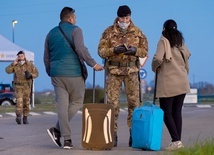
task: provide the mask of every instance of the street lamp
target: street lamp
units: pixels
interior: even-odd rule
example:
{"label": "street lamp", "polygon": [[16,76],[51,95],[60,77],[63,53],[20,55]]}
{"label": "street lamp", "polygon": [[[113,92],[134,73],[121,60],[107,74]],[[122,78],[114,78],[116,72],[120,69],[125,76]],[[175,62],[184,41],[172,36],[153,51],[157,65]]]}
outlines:
{"label": "street lamp", "polygon": [[16,23],[18,23],[18,21],[17,20],[13,20],[12,23],[12,34],[13,44],[14,42],[14,28]]}

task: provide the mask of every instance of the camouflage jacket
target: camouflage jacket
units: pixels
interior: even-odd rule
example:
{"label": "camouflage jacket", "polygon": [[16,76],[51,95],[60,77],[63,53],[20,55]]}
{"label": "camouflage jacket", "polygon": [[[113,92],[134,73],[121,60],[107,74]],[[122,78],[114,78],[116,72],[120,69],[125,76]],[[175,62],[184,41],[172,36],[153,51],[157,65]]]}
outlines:
{"label": "camouflage jacket", "polygon": [[[122,62],[135,62],[139,60],[139,58],[143,58],[147,56],[148,52],[148,44],[146,36],[143,33],[139,28],[134,25],[132,21],[131,21],[127,31],[123,31],[118,27],[117,23],[118,19],[116,18],[113,25],[109,27],[103,32],[98,48],[98,53],[100,57],[107,60],[107,61]],[[111,66],[107,66],[110,73],[112,74],[123,75],[127,75],[131,73],[139,71],[138,70],[138,66],[126,67]],[[137,48],[137,52],[136,52],[135,56],[131,55],[127,55],[121,54],[118,55],[114,54],[114,47],[119,46],[125,44],[128,46],[133,46]]]}
{"label": "camouflage jacket", "polygon": [[20,85],[25,84],[30,84],[32,83],[32,79],[26,79],[25,76],[25,71],[28,71],[32,76],[32,78],[37,78],[39,73],[38,72],[37,68],[29,61],[25,60],[27,61],[22,65],[18,63],[19,64],[13,65],[13,63],[12,63],[8,66],[6,67],[5,71],[9,74],[14,73],[14,84]]}

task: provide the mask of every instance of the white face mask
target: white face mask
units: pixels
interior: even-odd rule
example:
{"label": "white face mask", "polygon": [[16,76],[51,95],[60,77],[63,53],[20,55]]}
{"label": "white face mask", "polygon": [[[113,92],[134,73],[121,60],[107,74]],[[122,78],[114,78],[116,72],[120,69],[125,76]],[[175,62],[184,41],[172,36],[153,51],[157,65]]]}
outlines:
{"label": "white face mask", "polygon": [[130,21],[129,23],[119,22],[118,20],[118,26],[123,29],[127,29],[130,24]]}
{"label": "white face mask", "polygon": [[25,62],[25,60],[21,61],[19,61],[22,66]]}

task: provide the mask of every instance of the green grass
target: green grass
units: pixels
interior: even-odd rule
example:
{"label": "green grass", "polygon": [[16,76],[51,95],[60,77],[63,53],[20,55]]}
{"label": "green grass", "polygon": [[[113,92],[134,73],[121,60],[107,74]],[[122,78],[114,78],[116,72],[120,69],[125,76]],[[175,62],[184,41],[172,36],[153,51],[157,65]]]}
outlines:
{"label": "green grass", "polygon": [[[33,112],[37,112],[50,111],[56,112],[56,107],[54,102],[53,104],[53,102],[51,99],[48,100],[43,101],[42,99],[42,102],[38,102],[38,101],[37,99],[35,103],[38,103],[34,105],[36,106],[30,110]],[[0,113],[10,112],[14,112],[15,108],[15,106],[0,106]],[[127,103],[122,103],[124,102],[120,103],[120,108],[127,108]],[[100,104],[102,104],[101,102]],[[158,104],[157,102],[156,104]]]}
{"label": "green grass", "polygon": [[[30,110],[32,112],[36,112],[51,111],[56,112],[56,105],[54,104],[35,104],[35,107]],[[13,112],[14,112],[15,108],[15,106],[0,106],[0,113]]]}
{"label": "green grass", "polygon": [[209,139],[202,142],[198,142],[192,146],[190,147],[186,147],[180,150],[173,152],[173,155],[213,155],[214,153],[214,137],[213,139]]}
{"label": "green grass", "polygon": [[14,112],[15,108],[15,106],[0,106],[0,113],[10,112]]}
{"label": "green grass", "polygon": [[56,112],[56,106],[57,105],[53,104],[49,103],[51,104],[35,104],[35,107],[30,110],[34,112],[47,111],[51,111]]}

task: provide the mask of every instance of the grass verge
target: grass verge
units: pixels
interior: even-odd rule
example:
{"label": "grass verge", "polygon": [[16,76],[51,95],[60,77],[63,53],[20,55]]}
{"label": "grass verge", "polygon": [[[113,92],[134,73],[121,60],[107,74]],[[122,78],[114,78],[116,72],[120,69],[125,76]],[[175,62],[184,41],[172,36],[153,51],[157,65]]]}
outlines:
{"label": "grass verge", "polygon": [[202,142],[199,142],[197,143],[191,147],[184,148],[180,150],[173,152],[173,155],[213,155],[214,153],[214,137],[213,139],[209,139]]}
{"label": "grass verge", "polygon": [[[54,104],[35,104],[35,107],[30,110],[32,112],[38,112],[51,111],[56,112],[56,105]],[[0,106],[0,113],[13,112],[15,111],[15,106]]]}

